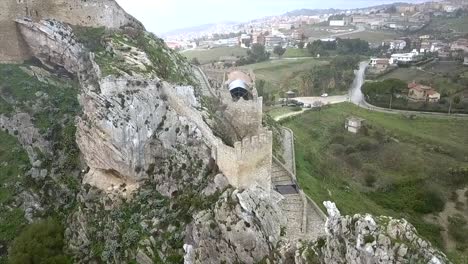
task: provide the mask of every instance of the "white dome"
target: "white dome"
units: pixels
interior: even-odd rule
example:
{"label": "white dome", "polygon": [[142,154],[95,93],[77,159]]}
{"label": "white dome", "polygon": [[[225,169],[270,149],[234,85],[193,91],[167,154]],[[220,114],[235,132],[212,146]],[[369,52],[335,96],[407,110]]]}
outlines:
{"label": "white dome", "polygon": [[242,80],[238,79],[233,81],[229,84],[229,90],[232,91],[234,89],[238,88],[242,88],[246,90],[248,89],[248,88],[247,84]]}

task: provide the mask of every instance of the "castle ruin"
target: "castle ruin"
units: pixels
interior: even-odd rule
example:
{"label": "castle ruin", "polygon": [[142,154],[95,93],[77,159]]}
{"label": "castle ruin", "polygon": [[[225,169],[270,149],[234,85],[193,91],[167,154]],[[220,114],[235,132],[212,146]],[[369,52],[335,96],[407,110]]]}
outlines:
{"label": "castle ruin", "polygon": [[142,24],[128,14],[113,0],[77,0],[73,1],[63,0],[0,0],[0,63],[18,63],[31,58],[31,54],[26,44],[16,26],[15,19],[25,17],[31,18],[35,21],[48,18],[58,20],[73,25],[77,25],[87,27],[98,27],[119,28],[126,25],[131,25],[139,28],[143,28]]}

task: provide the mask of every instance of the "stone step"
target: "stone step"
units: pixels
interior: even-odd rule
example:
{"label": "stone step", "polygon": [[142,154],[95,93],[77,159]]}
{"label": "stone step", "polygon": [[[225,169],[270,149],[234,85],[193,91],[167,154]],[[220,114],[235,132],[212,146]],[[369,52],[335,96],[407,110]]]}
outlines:
{"label": "stone step", "polygon": [[274,181],[273,184],[274,186],[289,185],[293,185],[293,182],[289,181]]}
{"label": "stone step", "polygon": [[283,176],[278,176],[280,177],[274,177],[272,178],[272,182],[279,181],[286,181],[293,182],[291,178]]}

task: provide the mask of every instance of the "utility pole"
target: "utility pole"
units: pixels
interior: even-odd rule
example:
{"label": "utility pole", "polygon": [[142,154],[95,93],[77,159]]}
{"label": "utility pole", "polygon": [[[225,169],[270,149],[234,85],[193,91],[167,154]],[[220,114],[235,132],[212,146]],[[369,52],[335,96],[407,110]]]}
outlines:
{"label": "utility pole", "polygon": [[392,109],[392,104],[393,92],[392,94],[391,92],[390,97],[389,109]]}
{"label": "utility pole", "polygon": [[451,112],[452,104],[453,100],[450,100],[449,108],[448,113],[450,116]]}

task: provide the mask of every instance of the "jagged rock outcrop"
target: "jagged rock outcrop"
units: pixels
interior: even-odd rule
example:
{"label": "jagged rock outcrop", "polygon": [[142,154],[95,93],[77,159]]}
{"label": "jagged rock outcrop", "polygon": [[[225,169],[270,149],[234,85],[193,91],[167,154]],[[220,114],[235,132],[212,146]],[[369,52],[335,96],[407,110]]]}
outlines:
{"label": "jagged rock outcrop", "polygon": [[[225,191],[217,202],[213,210],[199,212],[194,218],[193,224],[188,226],[188,237],[184,246],[186,253],[184,263],[256,263],[273,255],[273,250],[277,247],[282,235],[282,229],[286,224],[286,220],[274,198],[260,188],[241,191],[235,190]],[[281,195],[273,193],[277,200],[281,200]]]}
{"label": "jagged rock outcrop", "polygon": [[14,20],[18,18],[28,17],[36,21],[43,19],[54,19],[68,24],[86,27],[103,27],[117,29],[124,26],[130,26],[140,29],[144,29],[143,25],[130,15],[125,12],[114,0],[2,0],[0,3],[0,36],[0,61],[15,62],[21,62],[30,58],[33,54],[30,53],[22,38],[21,34],[18,33]]}
{"label": "jagged rock outcrop", "polygon": [[327,209],[329,217],[326,224],[327,235],[325,240],[320,240],[317,244],[317,250],[323,263],[347,263],[351,264],[370,263],[426,263],[437,264],[450,263],[446,256],[441,252],[431,246],[431,243],[420,237],[414,227],[404,219],[395,219],[385,216],[375,217],[368,214],[366,215],[342,216],[333,202],[323,202]]}
{"label": "jagged rock outcrop", "polygon": [[30,18],[15,19],[21,33],[33,55],[46,66],[52,69],[57,66],[61,66],[71,73],[75,73],[79,70],[78,60],[84,48],[78,43],[77,43],[73,35],[70,27],[56,20],[51,19],[38,22],[33,22]]}

